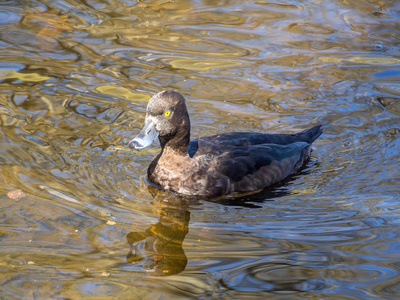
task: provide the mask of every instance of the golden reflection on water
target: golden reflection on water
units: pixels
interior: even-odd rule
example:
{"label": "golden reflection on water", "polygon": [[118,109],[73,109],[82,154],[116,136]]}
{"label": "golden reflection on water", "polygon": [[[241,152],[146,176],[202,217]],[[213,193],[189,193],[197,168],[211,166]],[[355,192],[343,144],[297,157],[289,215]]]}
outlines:
{"label": "golden reflection on water", "polygon": [[151,274],[158,276],[168,276],[180,273],[185,270],[187,263],[187,259],[183,247],[183,242],[185,237],[189,230],[190,213],[188,204],[185,199],[172,197],[166,197],[165,193],[159,192],[155,196],[155,201],[158,208],[159,220],[156,224],[152,224],[149,228],[144,231],[132,231],[127,234],[127,240],[132,249],[127,256],[128,263],[140,263],[141,267]]}
{"label": "golden reflection on water", "polygon": [[[0,276],[0,298],[10,299],[105,298],[135,299],[242,298],[297,299],[309,298],[394,299],[399,297],[398,283],[399,157],[399,8],[397,1],[290,1],[285,3],[256,1],[77,1],[7,1],[0,3],[0,239],[1,243]],[[147,166],[159,150],[155,147],[140,152],[128,151],[126,144],[142,127],[148,98],[164,89],[176,89],[186,96],[191,117],[193,137],[231,131],[292,132],[320,123],[324,125],[324,135],[315,143],[312,158],[302,172],[272,189],[238,199],[228,198],[215,202],[191,201],[151,188],[145,178]]]}

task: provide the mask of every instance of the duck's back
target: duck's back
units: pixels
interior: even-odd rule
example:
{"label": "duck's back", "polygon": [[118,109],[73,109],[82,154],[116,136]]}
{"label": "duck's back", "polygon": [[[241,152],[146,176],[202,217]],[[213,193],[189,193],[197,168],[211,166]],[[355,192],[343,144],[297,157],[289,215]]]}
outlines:
{"label": "duck's back", "polygon": [[[210,197],[233,192],[241,193],[259,190],[279,182],[291,174],[298,171],[308,158],[311,144],[322,132],[320,125],[296,134],[281,134],[277,135],[271,134],[243,133],[239,132],[222,134],[202,138],[192,142],[189,151],[194,160],[202,161],[203,157],[208,172],[206,180],[196,192],[200,195]],[[198,176],[194,173],[193,181],[197,181],[205,176]],[[204,174],[204,170],[199,170],[199,174]]]}
{"label": "duck's back", "polygon": [[322,133],[321,125],[316,126],[311,128],[294,134],[272,134],[248,132],[236,132],[226,133],[203,137],[190,142],[188,150],[190,157],[207,153],[211,151],[219,151],[238,146],[247,146],[267,144],[286,145],[297,142],[305,142],[311,145]]}

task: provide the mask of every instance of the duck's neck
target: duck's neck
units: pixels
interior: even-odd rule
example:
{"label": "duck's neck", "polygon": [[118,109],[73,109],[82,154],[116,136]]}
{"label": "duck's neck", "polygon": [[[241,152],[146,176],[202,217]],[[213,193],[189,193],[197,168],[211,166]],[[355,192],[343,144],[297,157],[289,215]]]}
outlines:
{"label": "duck's neck", "polygon": [[190,140],[190,123],[189,119],[184,119],[182,122],[181,126],[179,126],[179,129],[177,133],[171,138],[159,138],[160,143],[163,152],[174,152],[179,155],[188,155],[188,148]]}

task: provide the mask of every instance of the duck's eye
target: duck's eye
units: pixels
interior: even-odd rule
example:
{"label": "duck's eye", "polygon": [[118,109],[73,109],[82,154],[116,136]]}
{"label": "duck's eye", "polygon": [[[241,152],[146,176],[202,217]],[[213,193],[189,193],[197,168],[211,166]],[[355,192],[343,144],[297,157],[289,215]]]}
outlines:
{"label": "duck's eye", "polygon": [[163,114],[167,117],[169,117],[171,113],[170,110],[167,111]]}

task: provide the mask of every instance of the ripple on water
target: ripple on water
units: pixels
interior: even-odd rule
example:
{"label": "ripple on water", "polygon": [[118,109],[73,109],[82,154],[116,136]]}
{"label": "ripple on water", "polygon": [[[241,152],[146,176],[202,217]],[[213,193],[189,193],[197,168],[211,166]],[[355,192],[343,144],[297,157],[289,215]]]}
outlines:
{"label": "ripple on water", "polygon": [[383,92],[391,94],[395,96],[400,96],[400,83],[398,82],[381,82],[376,84],[377,89]]}
{"label": "ripple on water", "polygon": [[[3,1],[0,16],[0,63],[3,74],[38,75],[52,78],[47,80],[25,81],[18,77],[3,76],[0,88],[0,164],[1,202],[0,223],[0,297],[51,299],[112,298],[131,299],[190,298],[227,299],[262,298],[285,299],[397,299],[400,293],[399,282],[400,261],[398,257],[400,212],[398,185],[400,170],[398,166],[400,97],[398,58],[399,25],[394,1],[253,1],[40,1]],[[159,150],[154,147],[139,153],[124,149],[123,144],[142,128],[146,104],[137,98],[167,88],[176,89],[187,95],[194,137],[229,131],[288,131],[322,121],[326,129],[316,144],[318,164],[281,185],[283,192],[250,199],[244,204],[200,202],[183,208],[163,207],[159,204],[173,202],[169,192],[153,193],[145,179],[147,166]],[[178,275],[157,278],[140,264],[127,263],[127,232],[152,231],[153,249],[161,247],[155,236],[165,236],[169,223],[188,230],[179,242],[188,260],[187,268]],[[20,199],[9,199],[7,192],[20,189],[27,195]],[[163,261],[159,253],[150,252],[148,261]],[[191,222],[179,223],[179,215],[189,216]],[[155,224],[162,224],[160,231],[155,230]]]}
{"label": "ripple on water", "polygon": [[[249,55],[252,51],[252,50],[243,47],[239,47],[234,45],[207,38],[207,36],[203,37],[192,36],[188,34],[184,34],[179,31],[174,31],[172,30],[164,35],[155,36],[131,37],[130,40],[131,40],[130,44],[136,48],[149,49],[154,49],[154,51],[165,51],[169,53],[195,54],[196,56],[203,55],[218,57],[223,57],[227,58],[232,57],[241,57]],[[175,43],[171,43],[171,41],[175,41]],[[117,52],[120,49],[116,49]]]}
{"label": "ripple on water", "polygon": [[398,250],[400,246],[398,239],[400,235],[397,227],[386,226],[382,226],[377,228],[373,228],[369,230],[364,230],[363,235],[372,237],[366,241],[355,242],[348,245],[344,245],[339,247],[342,251],[351,252],[356,251],[359,257],[366,260],[377,261],[375,260],[390,261],[400,261],[398,258]]}
{"label": "ripple on water", "polygon": [[[39,37],[34,33],[28,30],[18,29],[13,29],[6,32],[1,36],[1,40],[2,40],[10,44],[16,44],[20,46],[24,45],[25,46],[31,46],[31,47],[36,49],[40,49],[44,47],[43,43],[46,43],[46,39],[50,39],[47,37]],[[51,47],[55,46],[52,42]]]}
{"label": "ripple on water", "polygon": [[397,268],[393,266],[381,264],[379,266],[372,261],[368,263],[359,262],[354,256],[348,260],[344,260],[343,264],[330,267],[326,274],[332,281],[336,282],[336,285],[332,292],[337,292],[337,294],[358,297],[362,299],[370,299],[370,297],[378,299],[397,299],[398,295],[398,279],[399,273]]}
{"label": "ripple on water", "polygon": [[[73,272],[66,269],[61,270],[53,267],[45,268],[39,268],[33,264],[19,267],[25,269],[25,277],[18,276],[10,277],[5,280],[0,280],[3,287],[7,287],[6,291],[0,295],[11,297],[9,299],[21,299],[26,298],[26,294],[22,291],[30,290],[36,297],[43,299],[56,299],[61,298],[65,299],[100,298],[108,297],[113,300],[118,294],[118,299],[140,299],[144,297],[146,299],[159,299],[169,293],[154,288],[156,285],[140,282],[135,282],[131,283],[125,282],[120,282],[113,280],[108,271],[91,273],[89,269],[82,268],[80,272]],[[38,269],[41,269],[41,276],[38,276]]]}
{"label": "ripple on water", "polygon": [[330,287],[330,285],[324,277],[324,271],[309,267],[276,261],[272,262],[259,262],[244,265],[235,270],[223,272],[220,282],[221,285],[240,293],[249,293],[264,292],[282,294],[300,294],[304,292],[320,292]]}
{"label": "ripple on water", "polygon": [[258,234],[270,237],[285,239],[292,241],[300,241],[316,245],[324,244],[328,242],[333,243],[351,243],[361,239],[369,239],[370,237],[354,233],[364,229],[368,229],[370,225],[365,223],[363,219],[354,219],[352,216],[358,212],[344,211],[320,212],[305,211],[303,212],[277,212],[278,216],[279,222],[268,222],[264,225],[269,229]]}
{"label": "ripple on water", "polygon": [[384,83],[380,83],[376,85],[377,89],[385,94],[378,96],[378,101],[387,109],[393,113],[397,115],[400,115],[400,83],[394,82],[388,82]]}
{"label": "ripple on water", "polygon": [[304,22],[295,22],[297,23],[292,23],[287,26],[287,30],[294,33],[305,34],[318,34],[327,35],[332,34],[336,32],[334,29],[324,26],[320,24]]}
{"label": "ripple on water", "polygon": [[2,7],[0,11],[0,24],[10,24],[19,22],[22,17],[22,16],[11,7]]}

